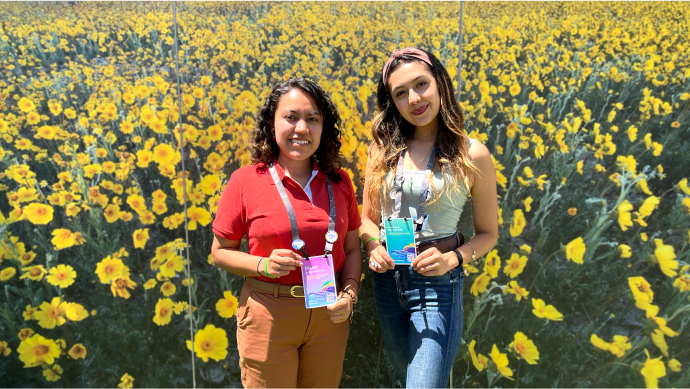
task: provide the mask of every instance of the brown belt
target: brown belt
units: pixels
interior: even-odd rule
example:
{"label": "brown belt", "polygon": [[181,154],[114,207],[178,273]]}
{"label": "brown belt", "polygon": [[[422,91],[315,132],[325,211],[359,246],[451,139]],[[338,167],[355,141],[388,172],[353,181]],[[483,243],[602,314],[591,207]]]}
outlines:
{"label": "brown belt", "polygon": [[432,247],[436,248],[442,253],[446,253],[451,251],[461,246],[464,242],[464,237],[462,233],[459,232],[455,234],[448,237],[441,238],[422,242],[418,245],[417,252],[420,253]]}
{"label": "brown belt", "polygon": [[[287,297],[304,298],[304,289],[302,285],[287,285],[262,281],[255,278],[245,277],[245,282],[252,286],[265,291],[272,292],[274,297],[278,297],[280,296]],[[339,290],[339,278],[340,272],[334,276]]]}

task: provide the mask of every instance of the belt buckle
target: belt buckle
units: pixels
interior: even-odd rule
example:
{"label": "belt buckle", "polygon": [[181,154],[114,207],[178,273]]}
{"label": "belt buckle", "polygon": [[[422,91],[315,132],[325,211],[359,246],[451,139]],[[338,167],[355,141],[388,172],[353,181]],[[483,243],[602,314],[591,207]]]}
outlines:
{"label": "belt buckle", "polygon": [[290,288],[290,294],[291,296],[296,298],[301,297],[305,297],[304,294],[300,295],[297,295],[295,291],[296,287],[297,288],[302,286],[296,285],[295,285]]}

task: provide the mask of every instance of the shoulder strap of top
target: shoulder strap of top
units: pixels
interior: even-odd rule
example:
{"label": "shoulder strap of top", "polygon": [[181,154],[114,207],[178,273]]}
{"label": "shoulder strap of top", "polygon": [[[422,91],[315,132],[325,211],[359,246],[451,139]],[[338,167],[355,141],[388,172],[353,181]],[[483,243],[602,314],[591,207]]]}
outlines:
{"label": "shoulder strap of top", "polygon": [[468,148],[474,143],[477,141],[477,140],[473,138],[469,138],[469,141],[468,139],[467,144]]}

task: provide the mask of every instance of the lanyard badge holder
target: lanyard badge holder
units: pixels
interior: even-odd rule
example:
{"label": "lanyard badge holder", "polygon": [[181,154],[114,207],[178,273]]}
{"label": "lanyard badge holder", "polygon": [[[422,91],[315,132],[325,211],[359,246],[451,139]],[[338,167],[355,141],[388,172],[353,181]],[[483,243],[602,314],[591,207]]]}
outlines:
{"label": "lanyard badge holder", "polygon": [[423,179],[418,204],[416,217],[398,218],[402,204],[402,186],[404,181],[404,177],[403,173],[406,150],[401,153],[397,164],[394,184],[394,188],[390,193],[390,197],[395,201],[393,213],[387,218],[383,220],[384,233],[387,251],[396,264],[405,265],[409,265],[417,255],[417,244],[414,236],[415,232],[425,230],[429,215],[425,215],[425,203],[430,198],[429,181],[429,175],[435,163],[435,145],[427,162],[427,167]]}
{"label": "lanyard badge holder", "polygon": [[330,206],[328,230],[325,236],[326,240],[324,255],[310,258],[306,250],[306,243],[300,238],[295,213],[282,182],[273,163],[268,166],[273,180],[287,211],[290,223],[292,236],[292,248],[302,253],[304,257],[302,270],[304,296],[295,296],[294,292],[292,297],[305,297],[305,304],[308,309],[326,306],[336,301],[336,288],[333,261],[332,257],[333,245],[338,239],[338,235],[335,230],[336,210],[333,190],[330,180],[326,178]]}

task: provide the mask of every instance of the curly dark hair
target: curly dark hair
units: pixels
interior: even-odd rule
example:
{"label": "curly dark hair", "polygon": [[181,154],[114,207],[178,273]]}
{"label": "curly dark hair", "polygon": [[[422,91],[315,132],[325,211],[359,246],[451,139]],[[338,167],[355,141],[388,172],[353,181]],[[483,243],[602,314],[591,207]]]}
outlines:
{"label": "curly dark hair", "polygon": [[262,163],[267,165],[279,156],[279,147],[274,138],[273,128],[276,111],[279,102],[282,96],[297,88],[312,98],[323,118],[323,128],[320,143],[313,157],[321,170],[333,181],[340,182],[341,178],[339,171],[341,164],[340,156],[341,120],[336,106],[326,92],[316,83],[307,79],[296,77],[287,80],[277,85],[268,97],[257,115],[257,127],[254,131],[251,147],[251,159],[254,164]]}

